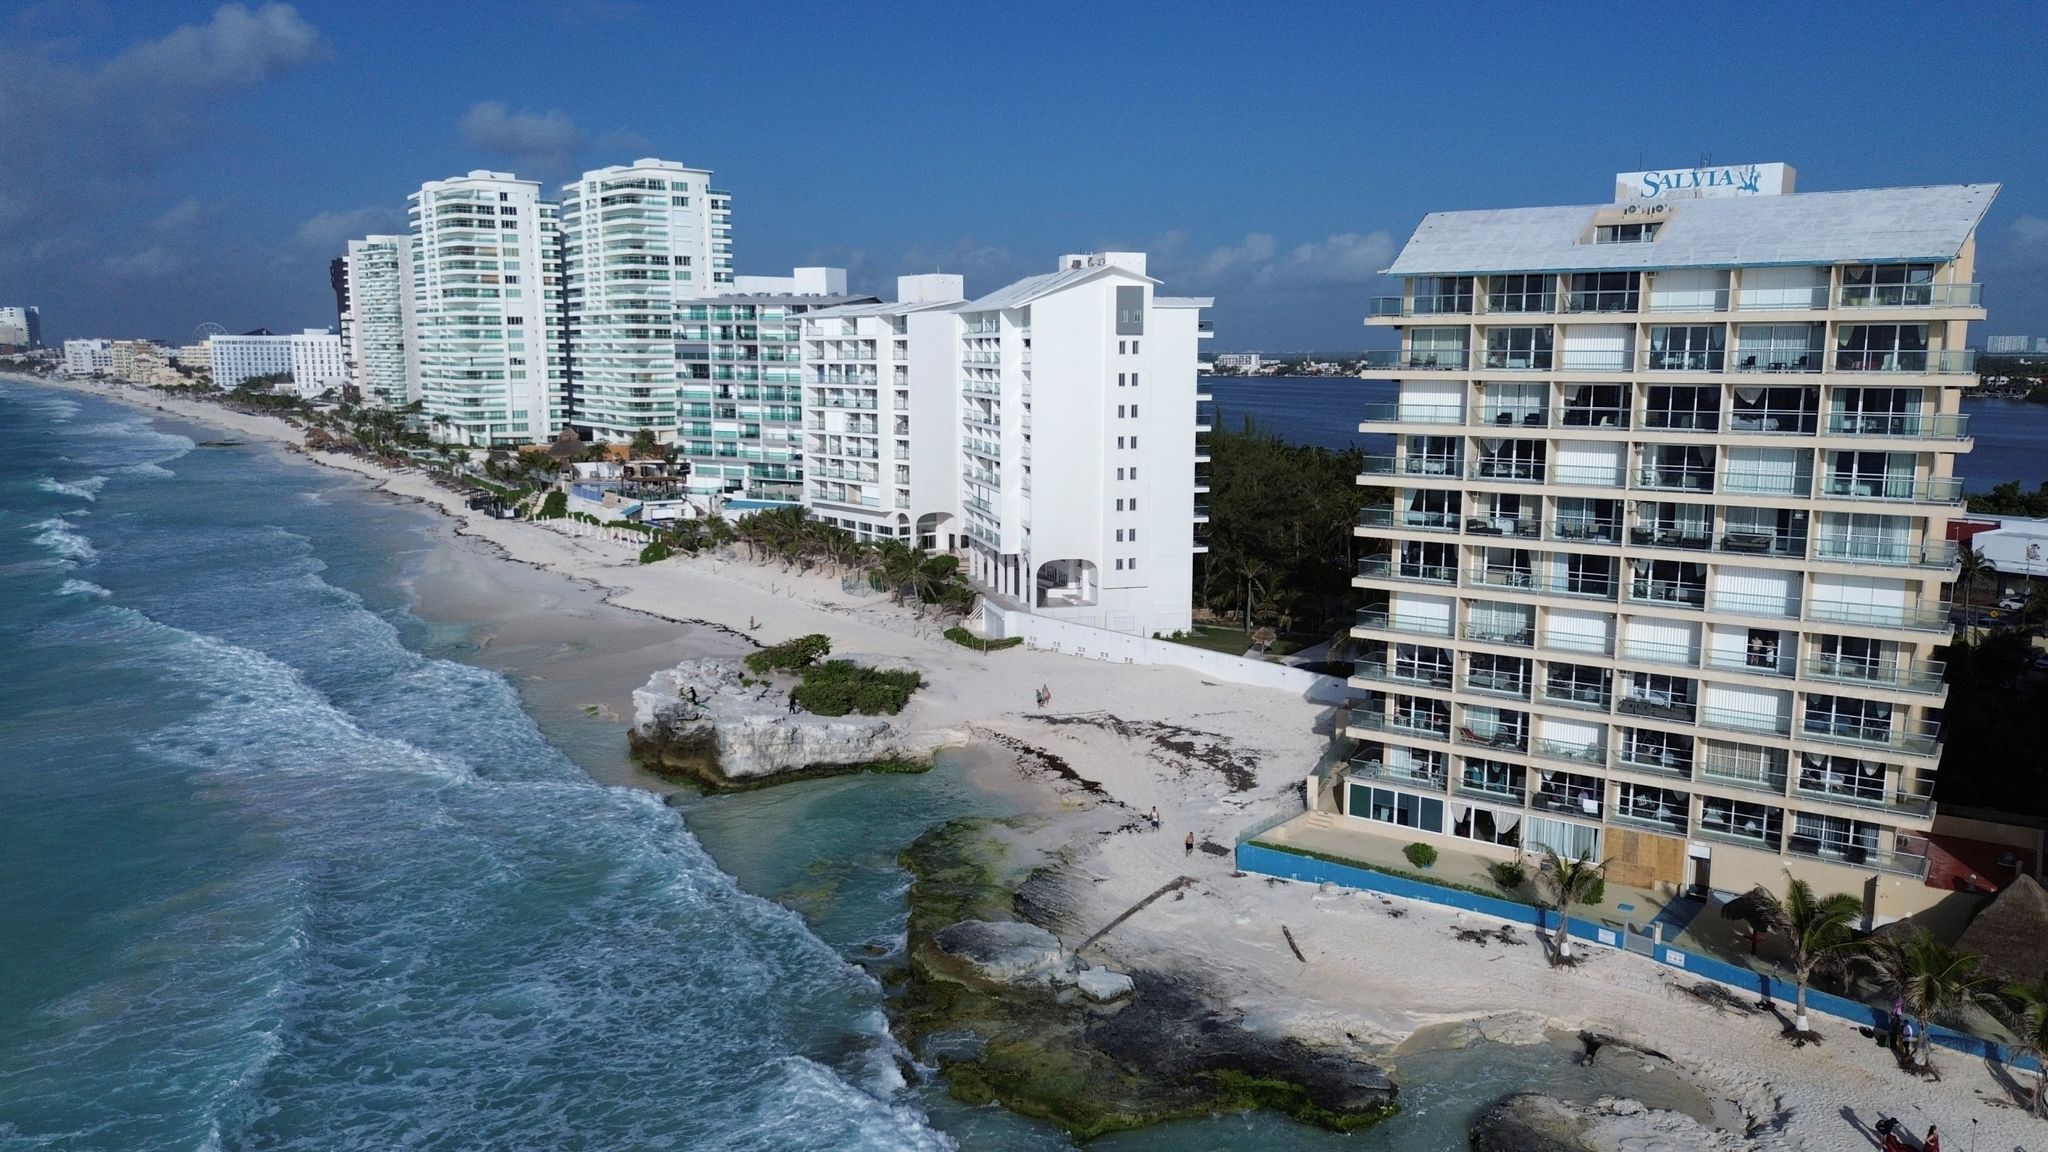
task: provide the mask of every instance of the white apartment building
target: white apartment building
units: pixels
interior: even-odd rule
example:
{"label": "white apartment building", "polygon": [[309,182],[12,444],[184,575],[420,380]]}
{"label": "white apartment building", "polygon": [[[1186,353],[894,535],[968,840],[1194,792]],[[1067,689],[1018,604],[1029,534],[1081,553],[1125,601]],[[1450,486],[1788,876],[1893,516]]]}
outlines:
{"label": "white apartment building", "polygon": [[1184,630],[1190,625],[1195,524],[1207,515],[1194,501],[1200,491],[1196,367],[1207,299],[1158,295],[1141,252],[1062,256],[1057,271],[1018,282],[958,307],[960,525],[971,579],[1003,602],[1058,619],[1140,635]]}
{"label": "white apartment building", "polygon": [[707,295],[731,281],[729,209],[721,209],[714,227],[709,171],[657,158],[595,170],[562,188],[561,208],[563,297],[568,319],[571,355],[566,382],[570,420],[586,437],[622,442],[646,431],[665,444],[676,441],[681,410],[680,382],[688,373],[678,358],[677,303]]}
{"label": "white apartment building", "polygon": [[284,338],[288,349],[293,385],[300,396],[309,398],[342,388],[348,383],[348,371],[340,335],[323,328],[310,328]]}
{"label": "white apartment building", "polygon": [[195,372],[210,374],[213,366],[210,339],[182,346],[175,350],[172,355],[173,359],[179,366]]}
{"label": "white apartment building", "polygon": [[341,334],[347,382],[366,405],[398,409],[420,398],[413,332],[413,298],[412,245],[408,236],[382,235],[349,240],[344,264],[346,306]]}
{"label": "white apartment building", "polygon": [[0,347],[13,351],[24,351],[42,347],[39,309],[31,306],[0,306]]}
{"label": "white apartment building", "polygon": [[252,333],[215,335],[209,340],[214,386],[224,390],[235,389],[248,380],[263,376],[290,375],[293,370],[293,337],[262,331]]}
{"label": "white apartment building", "polygon": [[1506,859],[1544,846],[1609,861],[1609,880],[1656,890],[1782,888],[1786,873],[1863,899],[1874,921],[1927,909],[1947,893],[1923,884],[1946,689],[1936,650],[1949,641],[1956,552],[1944,530],[1962,508],[1956,460],[1972,443],[1959,400],[1976,379],[1966,329],[1985,315],[1973,277],[1975,232],[1998,186],[1966,185],[1793,194],[1790,168],[1771,166],[1617,176],[1615,203],[1429,214],[1390,268],[1403,294],[1374,302],[1368,323],[1399,333],[1400,349],[1370,357],[1400,383],[1399,401],[1367,412],[1360,431],[1397,436],[1392,456],[1368,457],[1361,483],[1385,492],[1360,514],[1357,700],[1347,728],[1359,751],[1329,793],[1339,830]]}
{"label": "white apartment building", "polygon": [[64,373],[74,377],[88,376],[98,373],[110,373],[112,369],[112,342],[105,339],[73,339],[64,341]]}
{"label": "white apartment building", "polygon": [[438,438],[473,445],[514,445],[550,441],[566,418],[564,333],[557,307],[560,289],[557,207],[539,196],[539,183],[480,169],[461,177],[427,182],[408,198],[419,395]]}
{"label": "white apartment building", "polygon": [[929,274],[899,277],[896,302],[853,304],[815,310],[803,319],[804,501],[815,518],[856,533],[863,540],[892,538],[931,549],[957,547],[958,517],[958,443],[960,394],[955,384],[958,321],[954,313],[964,301],[962,276]]}
{"label": "white apartment building", "polygon": [[843,268],[798,268],[791,277],[746,278],[750,283],[767,285],[770,291],[742,292],[733,284],[722,294],[677,305],[676,352],[680,367],[678,453],[690,463],[689,489],[696,494],[722,496],[725,509],[739,513],[768,506],[800,503],[804,496],[803,359],[803,317],[811,311],[847,304],[878,302],[876,296],[847,294]]}
{"label": "white apartment building", "polygon": [[154,386],[179,383],[183,378],[169,366],[169,348],[150,340],[124,340],[111,342],[109,374],[115,378],[139,385]]}

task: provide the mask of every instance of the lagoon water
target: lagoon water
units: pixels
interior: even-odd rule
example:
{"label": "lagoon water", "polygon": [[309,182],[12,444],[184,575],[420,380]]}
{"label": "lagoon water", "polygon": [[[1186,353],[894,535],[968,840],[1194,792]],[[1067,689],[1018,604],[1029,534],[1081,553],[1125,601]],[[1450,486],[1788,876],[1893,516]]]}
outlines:
{"label": "lagoon water", "polygon": [[[1392,403],[1399,393],[1392,381],[1312,377],[1204,378],[1216,401],[1220,425],[1236,429],[1248,416],[1262,428],[1291,442],[1341,449],[1356,447],[1375,452],[1392,450],[1392,436],[1360,434],[1357,427],[1366,403]],[[2048,405],[2019,400],[1967,397],[1962,408],[1970,417],[1974,448],[1957,461],[1956,472],[1965,478],[1967,492],[1983,492],[1998,484],[2017,481],[2028,491],[2048,480]]]}
{"label": "lagoon water", "polygon": [[[884,989],[859,962],[901,946],[904,880],[894,854],[935,820],[1012,812],[1033,801],[970,753],[924,775],[844,778],[675,804],[619,780],[617,729],[585,718],[542,663],[519,668],[476,618],[431,613],[417,592],[439,527],[427,514],[365,495],[357,483],[250,447],[200,447],[206,435],[99,401],[0,382],[0,701],[0,1149],[614,1149],[1071,1148],[1061,1133],[995,1109],[958,1106],[934,1083],[906,1086],[883,1018]],[[1541,1047],[1430,1053],[1402,1063],[1408,1110],[1384,1126],[1346,1139],[1259,1114],[1173,1124],[1097,1142],[1104,1149],[1457,1148],[1473,1111],[1505,1090],[1542,1086],[1587,1098],[1611,1087]]]}

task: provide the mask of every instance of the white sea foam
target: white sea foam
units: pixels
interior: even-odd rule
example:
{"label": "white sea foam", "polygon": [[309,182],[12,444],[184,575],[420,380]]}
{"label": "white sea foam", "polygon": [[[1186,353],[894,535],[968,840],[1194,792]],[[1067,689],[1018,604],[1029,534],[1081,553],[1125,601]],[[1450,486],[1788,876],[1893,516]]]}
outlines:
{"label": "white sea foam", "polygon": [[79,480],[67,482],[48,476],[40,477],[36,486],[40,491],[92,501],[97,500],[97,494],[107,481],[107,477],[103,475],[95,475]]}
{"label": "white sea foam", "polygon": [[62,518],[52,517],[35,523],[30,526],[41,531],[33,540],[66,560],[77,562],[89,561],[97,557],[97,553],[88,539],[74,531],[77,526]]}
{"label": "white sea foam", "polygon": [[103,598],[111,595],[109,590],[89,581],[74,578],[65,580],[58,590],[58,595],[73,596],[84,596],[96,598]]}
{"label": "white sea foam", "polygon": [[176,475],[175,471],[153,462],[142,462],[124,466],[118,470],[125,474],[151,477],[156,478],[170,478]]}

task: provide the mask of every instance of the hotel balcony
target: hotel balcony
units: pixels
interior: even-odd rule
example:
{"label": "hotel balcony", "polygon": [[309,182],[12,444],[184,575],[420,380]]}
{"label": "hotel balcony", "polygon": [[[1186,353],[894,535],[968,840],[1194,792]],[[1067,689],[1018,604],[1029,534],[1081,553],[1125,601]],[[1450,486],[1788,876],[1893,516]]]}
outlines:
{"label": "hotel balcony", "polygon": [[1805,617],[1808,621],[1849,624],[1863,627],[1890,628],[1911,631],[1926,631],[1946,634],[1952,630],[1953,605],[1947,601],[1898,606],[1819,602],[1809,603]]}
{"label": "hotel balcony", "polygon": [[1889,725],[1861,723],[1836,717],[1808,715],[1800,726],[1800,735],[1804,740],[1861,747],[1887,748],[1903,754],[1922,757],[1938,755],[1940,748],[1940,724],[1924,720],[1916,727],[1908,727],[1904,721]]}
{"label": "hotel balcony", "polygon": [[1386,350],[1371,350],[1364,353],[1363,364],[1364,369],[1399,372],[1418,371],[1464,371],[1468,366],[1470,359],[1468,350],[1453,348],[1440,349]]}
{"label": "hotel balcony", "polygon": [[1631,800],[1618,800],[1607,818],[1612,822],[1621,825],[1641,827],[1664,833],[1684,836],[1688,828],[1688,815],[1686,804],[1674,805],[1664,798],[1639,798]]}
{"label": "hotel balcony", "polygon": [[1873,351],[1839,350],[1834,353],[1832,371],[1839,373],[1857,373],[1970,374],[1975,372],[1976,351],[1968,349],[1956,350],[1895,350]]}
{"label": "hotel balcony", "polygon": [[1446,295],[1384,296],[1371,298],[1368,315],[1373,318],[1473,314],[1475,298],[1470,292]]}
{"label": "hotel balcony", "polygon": [[1443,689],[1448,690],[1453,683],[1449,666],[1397,660],[1390,664],[1384,657],[1364,657],[1353,661],[1352,679],[1372,684],[1386,684]]}
{"label": "hotel balcony", "polygon": [[1458,528],[1457,519],[1448,513],[1401,510],[1383,506],[1371,506],[1360,509],[1357,519],[1357,528],[1386,528],[1425,532],[1456,532]]}
{"label": "hotel balcony", "polygon": [[1835,411],[1828,414],[1825,429],[1826,435],[1957,441],[1969,439],[1969,416],[1965,414],[1867,413]]}
{"label": "hotel balcony", "polygon": [[1815,555],[1817,559],[1853,564],[1925,568],[1947,571],[1956,567],[1959,547],[1954,541],[1904,540],[1896,541],[1863,537],[1848,537],[1823,533],[1816,542]]}
{"label": "hotel balcony", "polygon": [[1395,580],[1449,586],[1456,584],[1457,572],[1455,566],[1402,560],[1398,561],[1391,557],[1367,557],[1359,560],[1356,573],[1358,578]]}
{"label": "hotel balcony", "polygon": [[1458,727],[1453,742],[1463,746],[1492,750],[1525,753],[1528,745],[1528,737],[1524,729],[1510,725],[1496,724],[1477,727],[1468,724]]}
{"label": "hotel balcony", "polygon": [[1404,712],[1381,713],[1354,707],[1349,713],[1347,727],[1355,733],[1384,733],[1435,740],[1448,740],[1450,735],[1448,712],[1438,713],[1420,709]]}
{"label": "hotel balcony", "polygon": [[1830,681],[1855,685],[1891,689],[1920,694],[1939,694],[1944,688],[1946,666],[1944,662],[1927,660],[1869,660],[1819,656],[1810,657],[1801,664],[1801,673],[1805,679]]}
{"label": "hotel balcony", "polygon": [[1786,849],[1790,854],[1862,868],[1872,868],[1917,879],[1925,879],[1929,862],[1924,854],[1904,851],[1889,851],[1865,849],[1851,845],[1834,844],[1818,839],[1795,834],[1787,839]]}
{"label": "hotel balcony", "polygon": [[1367,779],[1415,786],[1439,792],[1446,791],[1446,774],[1444,769],[1421,763],[1394,763],[1362,755],[1351,759],[1349,773],[1355,779]]}
{"label": "hotel balcony", "polygon": [[1863,475],[1827,475],[1821,481],[1821,493],[1823,497],[1846,500],[1959,505],[1963,498],[1963,480],[1955,477],[1939,477],[1916,480],[1912,478]]}
{"label": "hotel balcony", "polygon": [[1837,308],[1850,309],[1982,309],[1982,285],[1973,283],[1935,284],[1843,285],[1836,298]]}
{"label": "hotel balcony", "polygon": [[1356,611],[1353,628],[1393,632],[1408,635],[1448,638],[1452,632],[1448,619],[1438,620],[1392,612],[1384,608],[1361,608]]}

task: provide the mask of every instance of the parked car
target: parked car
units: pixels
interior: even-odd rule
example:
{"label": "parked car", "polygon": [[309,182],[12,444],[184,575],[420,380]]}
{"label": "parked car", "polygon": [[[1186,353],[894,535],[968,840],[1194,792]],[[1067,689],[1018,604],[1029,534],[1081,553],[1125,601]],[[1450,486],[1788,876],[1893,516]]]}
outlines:
{"label": "parked car", "polygon": [[2042,652],[2035,657],[2031,663],[2034,668],[2048,673],[2048,652]]}
{"label": "parked car", "polygon": [[2019,611],[2025,608],[2027,601],[2026,596],[2016,595],[2005,595],[1997,603],[1998,608],[2007,611]]}

